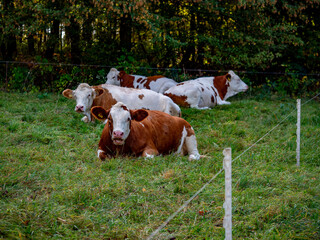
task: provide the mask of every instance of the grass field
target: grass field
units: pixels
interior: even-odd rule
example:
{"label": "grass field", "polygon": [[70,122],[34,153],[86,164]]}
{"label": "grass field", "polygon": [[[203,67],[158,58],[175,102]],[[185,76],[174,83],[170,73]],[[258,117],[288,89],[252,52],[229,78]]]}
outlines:
{"label": "grass field", "polygon": [[[198,161],[188,161],[187,157],[170,156],[159,156],[152,159],[125,157],[102,162],[96,156],[97,147],[103,127],[101,123],[86,124],[80,121],[82,116],[74,112],[74,102],[56,94],[21,94],[0,92],[0,238],[9,239],[145,239],[222,168],[223,149],[231,146],[234,159],[254,143],[288,114],[295,109],[296,100],[277,96],[266,98],[253,97],[246,94],[231,99],[231,106],[219,106],[210,110],[182,109],[183,116],[195,129],[200,153],[206,157]],[[293,114],[276,129],[233,163],[233,239],[320,239],[320,102],[313,100],[302,107],[301,146],[301,168],[296,167],[296,113]],[[222,173],[161,231],[154,239],[224,239],[223,217],[224,187],[224,174]]]}

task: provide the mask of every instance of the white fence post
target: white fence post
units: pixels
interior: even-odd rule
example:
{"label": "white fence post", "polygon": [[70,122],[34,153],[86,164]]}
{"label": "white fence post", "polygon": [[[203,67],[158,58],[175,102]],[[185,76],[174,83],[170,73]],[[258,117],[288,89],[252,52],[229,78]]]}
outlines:
{"label": "white fence post", "polygon": [[297,164],[296,164],[299,168],[300,164],[300,134],[301,118],[301,99],[297,99],[297,133],[296,131],[297,137],[297,145],[296,152]]}
{"label": "white fence post", "polygon": [[223,150],[224,159],[223,164],[225,172],[225,201],[223,205],[225,209],[225,216],[223,222],[223,226],[225,229],[225,240],[231,240],[232,238],[232,173],[231,162],[232,164],[231,155],[231,148],[227,148]]}

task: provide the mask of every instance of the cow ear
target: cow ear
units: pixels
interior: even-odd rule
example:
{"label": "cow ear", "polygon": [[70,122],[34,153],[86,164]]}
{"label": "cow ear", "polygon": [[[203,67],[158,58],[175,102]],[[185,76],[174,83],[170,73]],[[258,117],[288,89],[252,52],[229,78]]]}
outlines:
{"label": "cow ear", "polygon": [[91,112],[92,116],[98,120],[102,121],[106,119],[107,119],[107,118],[109,114],[110,110],[105,110],[103,107],[99,106],[95,106],[91,108]]}
{"label": "cow ear", "polygon": [[62,93],[64,97],[72,99],[74,97],[73,92],[71,89],[67,89],[62,92]]}
{"label": "cow ear", "polygon": [[226,76],[227,81],[229,81],[230,83],[231,79],[231,74],[228,73]]}
{"label": "cow ear", "polygon": [[148,112],[147,111],[142,109],[137,109],[139,110],[130,110],[131,115],[131,119],[139,122],[143,120],[148,116]]}
{"label": "cow ear", "polygon": [[96,97],[98,97],[104,93],[106,91],[104,89],[99,87],[99,88],[94,89],[95,93],[96,93]]}

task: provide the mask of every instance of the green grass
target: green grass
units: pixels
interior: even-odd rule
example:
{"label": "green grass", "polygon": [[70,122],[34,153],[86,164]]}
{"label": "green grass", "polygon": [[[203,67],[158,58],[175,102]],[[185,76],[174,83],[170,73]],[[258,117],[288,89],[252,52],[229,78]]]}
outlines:
{"label": "green grass", "polygon": [[[232,147],[233,159],[254,143],[295,108],[295,100],[287,98],[262,99],[244,95],[231,99],[232,104],[228,106],[219,106],[210,110],[182,109],[183,117],[191,123],[197,135],[199,152],[206,157],[198,161],[188,162],[187,157],[167,156],[159,156],[152,159],[125,157],[102,162],[96,156],[97,147],[103,127],[101,123],[86,124],[80,121],[82,116],[73,111],[74,102],[54,94],[20,94],[0,92],[0,239],[142,239],[147,237],[222,168],[223,148]],[[276,129],[233,163],[233,239],[320,239],[320,180],[320,113],[319,102],[312,101],[302,107],[301,148],[301,168],[296,168],[296,114],[294,113]],[[224,187],[224,174],[222,173],[209,185],[157,235],[154,239],[224,239],[223,217]]]}

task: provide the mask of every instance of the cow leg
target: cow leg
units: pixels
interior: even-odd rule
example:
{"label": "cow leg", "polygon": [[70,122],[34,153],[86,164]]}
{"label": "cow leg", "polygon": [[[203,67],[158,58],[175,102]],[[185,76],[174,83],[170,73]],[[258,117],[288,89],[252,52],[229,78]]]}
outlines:
{"label": "cow leg", "polygon": [[230,102],[222,100],[219,98],[217,98],[217,105],[227,105],[232,104]]}
{"label": "cow leg", "polygon": [[200,108],[199,105],[201,98],[201,93],[199,89],[193,89],[188,91],[187,90],[186,94],[188,97],[187,96],[187,101],[190,105],[191,108],[201,109],[205,109],[207,107],[203,108]]}
{"label": "cow leg", "polygon": [[99,159],[104,161],[107,156],[103,150],[99,149],[98,148],[97,154]]}
{"label": "cow leg", "polygon": [[185,146],[187,153],[188,151],[189,156],[189,160],[198,160],[200,159],[200,155],[197,148],[197,143],[195,135],[191,135],[191,136],[185,138]]}
{"label": "cow leg", "polygon": [[149,149],[145,149],[142,154],[143,157],[148,158],[152,158],[156,155],[159,155],[159,153],[157,149],[151,148],[147,148]]}
{"label": "cow leg", "polygon": [[[198,107],[198,106],[196,106],[192,108],[195,108],[201,110],[209,109],[209,107]],[[192,107],[192,106],[191,106]]]}
{"label": "cow leg", "polygon": [[90,112],[88,113],[84,113],[85,116],[81,119],[83,122],[87,123],[91,121],[91,117]]}
{"label": "cow leg", "polygon": [[106,154],[104,150],[98,149],[97,154],[99,159],[103,161],[107,158],[110,159],[113,157],[109,154]]}

